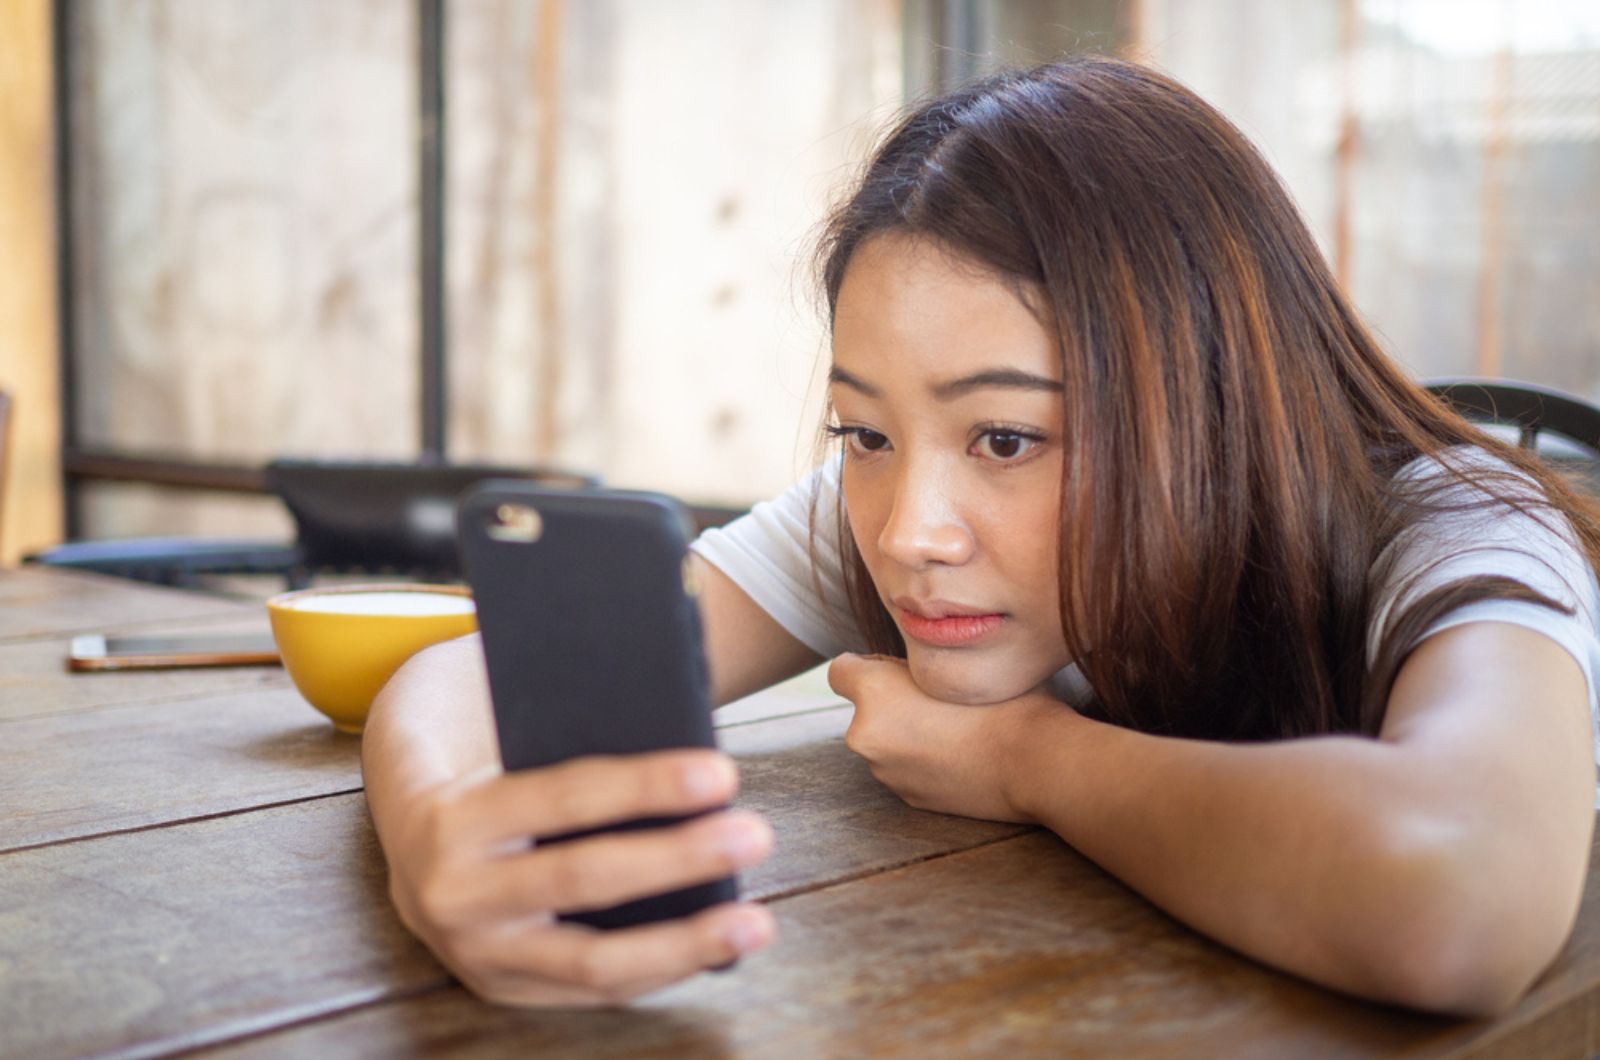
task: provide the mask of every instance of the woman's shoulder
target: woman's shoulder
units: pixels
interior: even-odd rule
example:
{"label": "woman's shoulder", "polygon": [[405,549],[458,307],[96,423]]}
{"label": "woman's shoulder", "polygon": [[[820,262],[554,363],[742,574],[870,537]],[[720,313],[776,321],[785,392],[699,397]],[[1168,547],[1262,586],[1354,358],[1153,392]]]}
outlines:
{"label": "woman's shoulder", "polygon": [[1536,477],[1501,455],[1477,446],[1454,446],[1433,454],[1422,454],[1400,467],[1389,481],[1385,494],[1390,525],[1383,537],[1391,551],[1423,544],[1436,548],[1453,541],[1469,548],[1489,543],[1518,543],[1584,555],[1584,550],[1567,510],[1553,501]]}
{"label": "woman's shoulder", "polygon": [[1600,629],[1600,586],[1589,554],[1567,514],[1550,500],[1536,479],[1503,457],[1478,447],[1460,446],[1411,460],[1394,475],[1391,498],[1403,516],[1402,523],[1372,565],[1375,627],[1429,590],[1478,577],[1509,578],[1572,610],[1572,616],[1591,630]]}
{"label": "woman's shoulder", "polygon": [[1387,544],[1384,555],[1419,551],[1508,552],[1577,559],[1587,568],[1589,559],[1566,511],[1553,502],[1536,478],[1500,455],[1477,446],[1457,446],[1416,457],[1401,467],[1391,479],[1388,499],[1395,508],[1397,530]]}
{"label": "woman's shoulder", "polygon": [[1546,500],[1544,492],[1535,479],[1522,469],[1498,454],[1475,444],[1446,447],[1435,454],[1420,454],[1404,464],[1394,473],[1391,483],[1401,491],[1420,488],[1445,491],[1474,490],[1481,495],[1486,490],[1498,498],[1509,489],[1513,498],[1520,499],[1536,498]]}

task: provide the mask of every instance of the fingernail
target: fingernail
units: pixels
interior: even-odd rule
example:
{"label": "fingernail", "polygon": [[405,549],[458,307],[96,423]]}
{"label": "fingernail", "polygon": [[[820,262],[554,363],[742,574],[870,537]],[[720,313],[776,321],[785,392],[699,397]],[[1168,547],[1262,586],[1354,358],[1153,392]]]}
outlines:
{"label": "fingernail", "polygon": [[726,940],[733,949],[742,954],[749,953],[765,946],[772,936],[772,925],[767,917],[756,915],[744,915],[733,921],[725,930]]}
{"label": "fingernail", "polygon": [[757,819],[733,817],[719,821],[716,827],[716,842],[719,849],[738,864],[745,865],[760,859],[770,846],[770,831],[765,824]]}
{"label": "fingernail", "polygon": [[682,775],[683,789],[689,797],[696,799],[709,799],[727,791],[732,779],[732,766],[727,760],[718,758],[698,761],[684,767]]}

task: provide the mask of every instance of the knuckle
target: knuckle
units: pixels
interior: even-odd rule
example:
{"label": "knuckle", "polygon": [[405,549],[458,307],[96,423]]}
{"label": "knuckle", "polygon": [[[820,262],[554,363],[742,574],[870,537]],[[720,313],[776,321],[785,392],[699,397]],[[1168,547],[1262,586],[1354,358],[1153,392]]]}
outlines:
{"label": "knuckle", "polygon": [[858,715],[848,728],[844,738],[847,748],[861,757],[871,758],[873,745],[871,727],[862,721]]}
{"label": "knuckle", "polygon": [[510,1007],[525,1007],[549,1003],[537,988],[517,978],[495,974],[473,975],[457,972],[457,976],[475,994],[483,1000],[493,1004]]}
{"label": "knuckle", "polygon": [[506,1003],[509,999],[505,997],[498,981],[491,977],[483,977],[469,969],[459,966],[441,954],[457,979],[472,993],[481,999],[493,1003]]}
{"label": "knuckle", "polygon": [[[454,975],[471,985],[475,992],[484,993],[493,984],[495,977],[487,972],[474,948],[460,934],[441,934],[434,941],[433,947],[436,954]],[[482,989],[472,984],[484,984]]]}
{"label": "knuckle", "polygon": [[602,1006],[612,1006],[623,1005],[632,999],[633,991],[626,987],[613,983],[602,983],[588,987],[593,995],[595,1004]]}
{"label": "knuckle", "polygon": [[441,874],[431,874],[418,881],[414,891],[416,910],[423,920],[430,925],[445,926],[454,922],[459,909],[457,893],[450,881]]}
{"label": "knuckle", "polygon": [[545,797],[552,819],[562,822],[572,822],[584,819],[586,806],[588,801],[586,785],[582,781],[581,775],[577,777],[565,772],[552,778],[552,783]]}
{"label": "knuckle", "polygon": [[553,901],[560,908],[585,899],[593,892],[598,874],[592,864],[592,857],[585,857],[581,849],[556,849],[548,864],[548,880]]}
{"label": "knuckle", "polygon": [[574,984],[604,997],[618,988],[613,981],[609,963],[605,957],[605,953],[599,946],[587,946],[580,950],[574,959],[572,971]]}
{"label": "knuckle", "polygon": [[423,850],[431,852],[436,849],[445,831],[441,818],[444,812],[441,807],[439,798],[424,800],[418,804],[409,830],[411,838]]}
{"label": "knuckle", "polygon": [[647,992],[645,987],[637,985],[611,987],[604,991],[607,1005],[622,1005],[633,1001]]}
{"label": "knuckle", "polygon": [[453,843],[462,833],[462,801],[459,793],[452,791],[443,791],[424,801],[418,806],[418,815],[415,827],[415,836],[425,852],[432,857],[439,857],[451,849]]}

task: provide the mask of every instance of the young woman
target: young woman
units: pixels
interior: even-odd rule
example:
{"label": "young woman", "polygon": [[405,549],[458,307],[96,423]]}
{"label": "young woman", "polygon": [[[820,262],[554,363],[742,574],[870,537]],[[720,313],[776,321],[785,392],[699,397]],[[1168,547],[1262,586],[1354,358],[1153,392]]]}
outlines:
{"label": "young woman", "polygon": [[[828,227],[820,261],[832,326],[831,426],[842,446],[807,483],[696,544],[715,697],[723,703],[832,656],[832,684],[857,707],[847,743],[911,805],[959,815],[1040,823],[1192,927],[1269,964],[1358,995],[1441,1011],[1490,1014],[1511,1005],[1558,952],[1576,916],[1594,823],[1600,531],[1593,508],[1541,465],[1450,415],[1390,363],[1340,292],[1282,186],[1238,131],[1183,87],[1136,65],[1096,58],[1000,76],[914,110],[888,138]],[[487,997],[518,1003],[583,1003],[628,998],[765,944],[773,921],[759,905],[723,906],[684,922],[604,935],[558,924],[550,913],[662,891],[760,861],[772,840],[762,821],[732,810],[663,832],[528,849],[525,839],[611,820],[714,806],[733,793],[732,763],[708,752],[583,761],[512,777],[499,772],[476,644],[467,640],[429,651],[402,670],[375,706],[364,746],[368,791],[402,917],[467,983]]]}

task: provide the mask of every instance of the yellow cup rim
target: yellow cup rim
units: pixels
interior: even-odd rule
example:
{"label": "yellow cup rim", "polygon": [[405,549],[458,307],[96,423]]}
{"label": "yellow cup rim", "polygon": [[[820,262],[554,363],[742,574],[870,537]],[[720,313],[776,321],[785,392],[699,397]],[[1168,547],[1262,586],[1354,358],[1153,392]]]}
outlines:
{"label": "yellow cup rim", "polygon": [[[395,592],[471,597],[471,589],[465,586],[427,584],[423,583],[391,582],[340,586],[313,587],[276,594],[266,601],[267,610],[307,614],[316,613],[325,614],[338,612],[297,612],[292,604],[297,600],[314,596],[355,595]],[[362,614],[361,618],[383,620],[392,619],[413,620],[418,617],[445,617],[396,614]]]}

